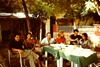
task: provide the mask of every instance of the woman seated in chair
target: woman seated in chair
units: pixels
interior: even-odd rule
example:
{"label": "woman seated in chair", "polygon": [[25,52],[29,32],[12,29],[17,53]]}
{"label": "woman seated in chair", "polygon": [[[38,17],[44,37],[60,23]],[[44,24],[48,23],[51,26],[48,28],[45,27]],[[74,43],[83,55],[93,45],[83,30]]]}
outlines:
{"label": "woman seated in chair", "polygon": [[[24,43],[26,47],[26,49],[32,50],[34,52],[39,55],[39,60],[42,60],[42,56],[41,47],[40,49],[39,45],[36,45],[37,41],[34,39],[33,38],[31,33],[28,33],[26,37],[26,40],[24,40]],[[40,62],[38,62],[39,67],[41,66]],[[37,50],[38,49],[40,50]],[[43,65],[43,64],[42,63],[42,65]]]}
{"label": "woman seated in chair", "polygon": [[26,49],[30,49],[30,50],[34,51],[35,47],[34,41],[32,37],[31,33],[28,33],[26,37],[26,40],[24,40],[24,43],[26,47]]}
{"label": "woman seated in chair", "polygon": [[21,40],[21,34],[17,33],[14,35],[14,40],[11,41],[9,45],[9,49],[12,50],[10,51],[15,53],[16,51],[16,53],[15,55],[14,53],[15,57],[19,57],[19,54],[18,53],[20,53],[22,57],[23,58],[27,57],[25,58],[28,59],[30,66],[31,67],[37,67],[35,65],[35,61],[38,61],[39,55],[38,55],[35,53],[33,51],[24,49],[24,45],[22,41]]}
{"label": "woman seated in chair", "polygon": [[90,48],[90,47],[92,43],[90,39],[88,37],[87,33],[82,33],[82,38],[78,41],[78,45],[81,45],[83,49],[84,48]]}

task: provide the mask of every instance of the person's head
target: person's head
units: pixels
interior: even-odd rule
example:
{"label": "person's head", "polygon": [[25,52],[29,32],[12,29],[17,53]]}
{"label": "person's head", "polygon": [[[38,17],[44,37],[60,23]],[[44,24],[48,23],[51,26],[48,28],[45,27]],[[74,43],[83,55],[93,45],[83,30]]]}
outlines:
{"label": "person's head", "polygon": [[16,33],[14,36],[14,40],[16,41],[20,41],[21,39],[21,34],[20,33]]}
{"label": "person's head", "polygon": [[32,34],[30,33],[29,34],[28,32],[27,37],[29,40],[32,36]]}
{"label": "person's head", "polygon": [[46,35],[46,36],[49,40],[51,37],[51,35],[49,31]]}
{"label": "person's head", "polygon": [[74,29],[73,33],[74,31],[74,36],[77,36],[79,31],[77,30],[79,29]]}
{"label": "person's head", "polygon": [[83,40],[87,40],[88,38],[88,37],[87,33],[82,33],[82,38]]}
{"label": "person's head", "polygon": [[62,31],[59,31],[59,35],[62,37],[64,37],[64,31],[60,30]]}

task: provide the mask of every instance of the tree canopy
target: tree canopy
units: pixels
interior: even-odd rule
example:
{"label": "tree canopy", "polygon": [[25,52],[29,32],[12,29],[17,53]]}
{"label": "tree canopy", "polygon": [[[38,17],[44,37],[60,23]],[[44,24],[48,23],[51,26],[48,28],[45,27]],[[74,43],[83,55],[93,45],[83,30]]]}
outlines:
{"label": "tree canopy", "polygon": [[[48,17],[52,14],[50,13],[53,13],[57,16],[61,15],[66,18],[72,18],[80,16],[83,16],[89,13],[90,12],[96,12],[96,10],[99,14],[100,12],[99,6],[100,7],[99,3],[100,1],[98,0],[25,0],[25,2],[27,6],[28,12],[33,14],[35,18],[36,17]],[[4,11],[6,12],[23,12],[22,0],[1,0],[1,1],[0,5],[1,4],[6,6],[2,6],[2,7],[6,7],[9,8]],[[5,10],[1,10],[0,12],[1,12]],[[3,2],[4,4],[1,3]]]}

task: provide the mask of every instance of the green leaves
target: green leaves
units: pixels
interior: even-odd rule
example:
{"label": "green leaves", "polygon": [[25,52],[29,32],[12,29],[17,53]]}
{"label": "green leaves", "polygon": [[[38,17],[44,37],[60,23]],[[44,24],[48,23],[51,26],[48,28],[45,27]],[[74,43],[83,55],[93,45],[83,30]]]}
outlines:
{"label": "green leaves", "polygon": [[[32,7],[31,6],[29,10],[30,10],[30,13],[33,13],[35,17],[36,16],[36,17],[39,16],[39,17],[47,17],[48,18],[50,17],[50,14],[51,14],[54,8],[53,8],[53,4],[50,4],[46,2],[44,2],[40,0],[34,2],[32,5]],[[31,9],[31,10],[30,9]]]}
{"label": "green leaves", "polygon": [[[44,17],[49,18],[52,12],[53,13],[57,16],[59,15],[63,15],[61,16],[64,17],[66,16],[66,18],[72,18],[80,15],[83,16],[87,15],[89,12],[95,12],[96,10],[92,0],[91,1],[89,0],[90,1],[86,0],[25,0],[27,6],[28,12],[34,14],[35,17]],[[12,12],[23,12],[22,1],[23,0],[12,0],[10,1],[8,2],[10,3],[7,3],[9,7],[10,7],[12,8],[8,10],[12,10]]]}
{"label": "green leaves", "polygon": [[81,14],[83,16],[84,16],[90,13],[91,12],[95,13],[96,11],[96,9],[94,3],[90,1],[86,1],[85,4],[84,8]]}

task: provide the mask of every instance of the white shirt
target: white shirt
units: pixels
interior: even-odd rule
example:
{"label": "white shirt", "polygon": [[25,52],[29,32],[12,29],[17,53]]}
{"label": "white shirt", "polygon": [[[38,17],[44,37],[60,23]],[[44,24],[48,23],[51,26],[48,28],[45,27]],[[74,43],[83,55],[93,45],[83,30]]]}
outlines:
{"label": "white shirt", "polygon": [[41,44],[52,44],[54,43],[54,38],[51,38],[49,43],[48,43],[48,39],[46,38],[44,38],[41,42]]}

